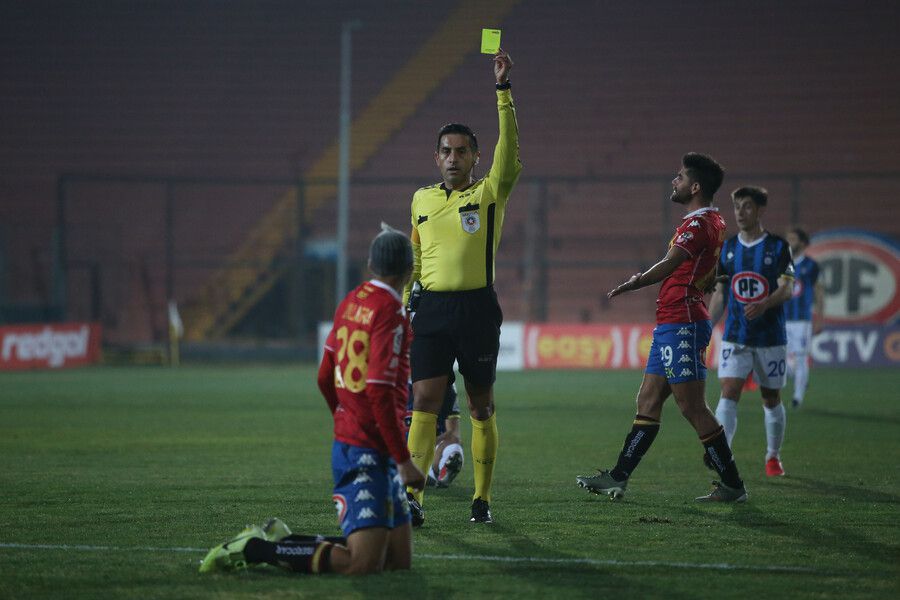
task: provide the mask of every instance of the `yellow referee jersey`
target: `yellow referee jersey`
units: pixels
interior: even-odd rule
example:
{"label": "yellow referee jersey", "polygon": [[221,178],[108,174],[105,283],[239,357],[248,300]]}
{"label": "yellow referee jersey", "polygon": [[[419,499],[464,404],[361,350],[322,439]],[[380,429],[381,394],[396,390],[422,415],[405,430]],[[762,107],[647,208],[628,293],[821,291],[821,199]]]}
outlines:
{"label": "yellow referee jersey", "polygon": [[[462,291],[486,287],[494,282],[495,254],[499,245],[507,201],[522,169],[519,157],[517,122],[510,90],[497,90],[499,121],[499,137],[494,153],[492,166],[486,176],[462,191],[453,191],[449,196],[440,183],[419,189],[413,196],[411,211],[413,234],[414,268],[412,281],[419,280],[426,291]],[[418,233],[419,244],[414,243]]]}

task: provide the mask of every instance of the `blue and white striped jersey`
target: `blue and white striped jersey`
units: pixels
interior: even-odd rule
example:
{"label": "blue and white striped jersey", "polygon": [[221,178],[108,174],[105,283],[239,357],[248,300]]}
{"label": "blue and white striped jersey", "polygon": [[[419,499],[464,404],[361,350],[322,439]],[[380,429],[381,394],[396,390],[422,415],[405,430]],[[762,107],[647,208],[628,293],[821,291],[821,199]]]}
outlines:
{"label": "blue and white striped jersey", "polygon": [[742,242],[737,235],[726,240],[721,252],[719,266],[720,273],[728,275],[730,279],[726,289],[726,303],[728,314],[725,325],[724,339],[730,342],[757,347],[786,345],[785,320],[784,309],[780,306],[768,310],[757,319],[749,320],[744,316],[744,306],[749,303],[762,301],[777,289],[779,277],[794,278],[794,273],[789,244],[781,237],[765,232],[762,237],[749,244]]}
{"label": "blue and white striped jersey", "polygon": [[811,321],[815,294],[815,288],[819,275],[819,265],[814,259],[801,255],[795,262],[795,277],[791,299],[784,304],[784,309],[786,320],[791,321]]}

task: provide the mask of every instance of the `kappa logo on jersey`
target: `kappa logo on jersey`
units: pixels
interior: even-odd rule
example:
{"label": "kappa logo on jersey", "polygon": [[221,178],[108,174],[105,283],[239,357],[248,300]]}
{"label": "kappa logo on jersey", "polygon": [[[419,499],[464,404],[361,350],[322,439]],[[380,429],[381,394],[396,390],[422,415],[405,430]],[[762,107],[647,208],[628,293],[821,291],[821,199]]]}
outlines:
{"label": "kappa logo on jersey", "polygon": [[691,335],[691,330],[688,328],[681,328],[677,331],[677,335],[682,336],[686,336]]}
{"label": "kappa logo on jersey", "polygon": [[466,211],[460,213],[461,224],[464,231],[471,234],[476,233],[480,228],[480,217],[478,211]]}
{"label": "kappa logo on jersey", "polygon": [[347,505],[346,498],[341,494],[334,494],[332,497],[337,514],[339,524],[343,522],[346,516],[347,510]]}
{"label": "kappa logo on jersey", "polygon": [[360,465],[374,466],[378,463],[375,457],[370,454],[361,454],[357,460],[357,464]]}
{"label": "kappa logo on jersey", "polygon": [[699,221],[695,219],[689,223],[689,227],[699,227],[700,225]]}
{"label": "kappa logo on jersey", "polygon": [[685,368],[680,372],[679,377],[693,376],[693,372],[689,369]]}
{"label": "kappa logo on jersey", "polygon": [[744,271],[734,274],[731,283],[731,290],[735,298],[742,303],[748,303],[760,301],[769,295],[769,285],[767,279],[758,273],[751,271]]}
{"label": "kappa logo on jersey", "polygon": [[355,501],[358,502],[368,500],[374,500],[375,498],[373,494],[367,489],[361,489],[355,497]]}
{"label": "kappa logo on jersey", "polygon": [[686,340],[682,340],[680,344],[676,347],[679,349],[686,349],[691,348],[691,347],[690,343]]}
{"label": "kappa logo on jersey", "polygon": [[354,479],[353,484],[358,484],[370,482],[373,480],[367,473],[361,473]]}
{"label": "kappa logo on jersey", "polygon": [[682,355],[679,361],[679,363],[688,363],[692,362],[692,359],[689,355],[686,354]]}
{"label": "kappa logo on jersey", "polygon": [[359,512],[356,518],[360,520],[365,519],[371,519],[376,517],[376,513],[372,509],[368,507],[363,507]]}

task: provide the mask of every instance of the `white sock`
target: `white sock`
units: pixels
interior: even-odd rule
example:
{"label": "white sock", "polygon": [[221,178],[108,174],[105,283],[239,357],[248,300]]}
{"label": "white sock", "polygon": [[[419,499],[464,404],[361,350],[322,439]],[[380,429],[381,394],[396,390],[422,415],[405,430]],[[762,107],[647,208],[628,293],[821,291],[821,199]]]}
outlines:
{"label": "white sock", "polygon": [[806,355],[797,355],[794,370],[794,386],[793,399],[798,401],[798,403],[802,403],[807,389],[809,378],[809,367]]}
{"label": "white sock", "polygon": [[461,445],[457,443],[449,444],[444,447],[439,463],[439,470],[443,469],[448,459],[455,453],[457,453],[464,457],[463,449]]}
{"label": "white sock", "polygon": [[764,407],[764,414],[767,443],[767,460],[772,457],[780,458],[780,451],[783,443],[786,423],[786,415],[783,403],[779,403],[776,407],[772,408]]}
{"label": "white sock", "polygon": [[737,424],[737,402],[723,397],[718,402],[715,415],[717,419],[724,428],[726,436],[729,446],[732,446],[732,441],[736,432]]}
{"label": "white sock", "polygon": [[436,481],[438,476],[435,472],[433,464],[429,469],[429,471],[428,476]]}

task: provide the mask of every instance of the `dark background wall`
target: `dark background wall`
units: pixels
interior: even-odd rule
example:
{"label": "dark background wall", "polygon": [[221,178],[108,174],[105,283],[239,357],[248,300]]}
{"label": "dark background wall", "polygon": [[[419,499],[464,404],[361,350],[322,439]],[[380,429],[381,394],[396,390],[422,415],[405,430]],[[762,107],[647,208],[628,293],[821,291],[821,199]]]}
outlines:
{"label": "dark background wall", "polygon": [[[895,30],[900,11],[896,2],[549,2],[522,0],[502,20],[503,42],[516,62],[513,77],[525,171],[510,211],[498,264],[498,288],[511,319],[529,316],[521,269],[530,194],[538,196],[548,228],[549,287],[577,286],[579,295],[550,293],[547,317],[556,320],[648,318],[652,295],[621,307],[604,305],[597,297],[614,279],[662,251],[663,233],[678,214],[665,208],[664,188],[685,150],[712,153],[729,170],[723,192],[746,183],[765,185],[774,193],[767,226],[781,232],[794,219],[813,229],[854,225],[898,236],[897,195],[900,190],[900,42]],[[359,114],[455,10],[454,4],[431,2],[1,2],[0,7],[0,289],[8,303],[49,303],[52,295],[52,249],[58,177],[64,173],[172,176],[295,178],[307,172],[337,136],[340,23],[354,17],[364,22],[354,37],[354,114]],[[161,187],[121,184],[74,190],[71,240],[87,254],[143,256],[147,269],[131,258],[109,267],[103,309],[118,328],[161,306],[165,299],[160,268]],[[487,165],[497,133],[489,58],[477,53],[478,31],[458,31],[457,44],[470,49],[459,67],[438,59],[406,82],[411,91],[432,77],[446,78],[353,174],[359,177],[400,177],[427,184],[438,177],[431,158],[436,128],[453,119],[469,123],[480,135]],[[180,188],[175,204],[180,226],[177,260],[225,258],[282,191],[274,187],[192,189]],[[412,184],[358,191],[354,198],[355,257],[361,258],[375,218],[406,224]],[[647,181],[629,184],[550,184],[537,194],[544,176],[643,176]],[[333,236],[334,210],[327,202],[312,215],[311,239]],[[183,301],[198,285],[195,275],[178,280],[174,294]],[[123,334],[123,339],[153,337],[149,325]],[[718,200],[733,228],[726,194]]]}

